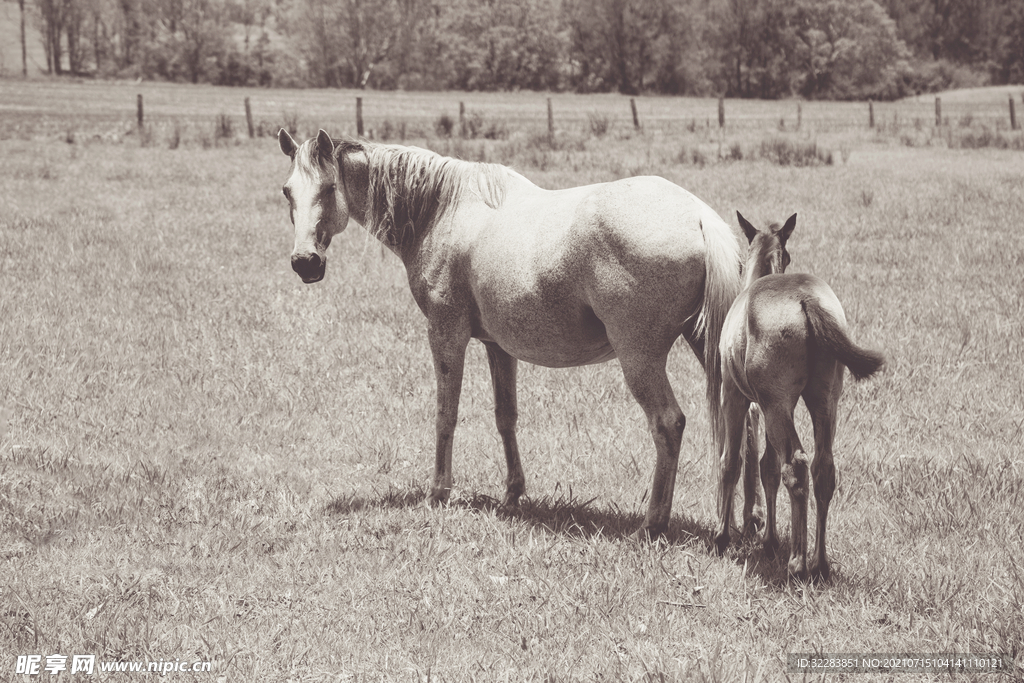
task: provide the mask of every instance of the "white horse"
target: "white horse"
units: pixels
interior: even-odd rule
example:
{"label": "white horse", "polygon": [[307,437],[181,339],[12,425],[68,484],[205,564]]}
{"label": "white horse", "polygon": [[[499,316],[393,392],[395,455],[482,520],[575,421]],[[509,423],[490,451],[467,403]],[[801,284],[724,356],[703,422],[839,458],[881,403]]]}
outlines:
{"label": "white horse", "polygon": [[403,261],[415,301],[426,316],[437,385],[436,450],[431,502],[445,502],[453,485],[452,448],[467,344],[474,337],[486,346],[494,390],[497,427],[503,441],[507,465],[505,504],[515,506],[526,488],[515,432],[517,417],[516,382],[517,359],[549,367],[571,367],[619,358],[627,385],[646,414],[657,452],[652,495],[639,535],[652,537],[664,532],[669,521],[681,439],[685,422],[666,375],[667,356],[681,334],[704,366],[711,423],[717,425],[720,405],[719,335],[726,313],[740,288],[738,243],[728,225],[709,206],[678,186],[658,177],[642,177],[555,191],[543,190],[507,167],[453,160],[419,148],[332,139],[325,131],[300,145],[283,129],[278,142],[293,164],[284,188],[294,226],[293,270],[308,284],[324,278],[327,245],[352,220],[364,226]]}
{"label": "white horse", "polygon": [[[767,446],[759,468],[766,500],[765,547],[772,555],[780,545],[776,531],[776,498],[781,477],[790,493],[792,537],[789,571],[798,577],[828,578],[830,571],[826,555],[825,537],[828,508],[836,485],[832,448],[835,432],[838,402],[842,393],[844,366],[859,380],[873,375],[885,361],[880,353],[858,347],[849,339],[843,308],[831,288],[819,278],[804,274],[783,274],[791,259],[785,246],[796,225],[795,213],[780,229],[777,223],[760,232],[737,213],[739,222],[750,243],[745,270],[744,288],[730,309],[721,334],[722,395],[725,436],[719,440],[722,446],[719,503],[719,524],[715,538],[719,552],[723,552],[731,538],[733,492],[738,479],[745,418],[751,402],[756,402],[764,416]],[[810,465],[817,507],[816,543],[810,567],[806,564],[807,539],[808,460],[794,427],[793,412],[801,395],[812,419],[815,442],[814,458]],[[750,514],[750,486],[745,492],[745,518]],[[757,476],[748,455],[746,479]]]}

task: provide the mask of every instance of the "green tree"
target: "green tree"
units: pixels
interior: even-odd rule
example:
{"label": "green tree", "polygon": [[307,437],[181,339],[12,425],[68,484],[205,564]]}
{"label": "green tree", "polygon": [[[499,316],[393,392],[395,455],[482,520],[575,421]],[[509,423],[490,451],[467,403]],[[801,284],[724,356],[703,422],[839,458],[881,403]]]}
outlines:
{"label": "green tree", "polygon": [[906,69],[909,53],[904,43],[897,37],[895,24],[882,7],[872,0],[802,0],[794,5],[792,22],[796,39],[794,47],[794,87],[805,97],[827,99],[881,98],[888,99],[900,95],[902,71]]}

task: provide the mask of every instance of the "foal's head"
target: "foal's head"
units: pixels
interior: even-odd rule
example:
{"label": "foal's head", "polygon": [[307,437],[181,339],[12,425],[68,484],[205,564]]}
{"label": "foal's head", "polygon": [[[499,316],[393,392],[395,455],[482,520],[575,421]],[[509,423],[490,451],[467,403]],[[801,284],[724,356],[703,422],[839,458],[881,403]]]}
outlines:
{"label": "foal's head", "polygon": [[753,281],[765,275],[784,273],[790,262],[790,255],[786,248],[787,242],[795,227],[797,215],[793,214],[781,227],[775,222],[762,232],[751,224],[737,211],[739,223],[749,242],[748,254],[744,271],[746,287]]}
{"label": "foal's head", "polygon": [[332,238],[347,227],[349,211],[336,157],[335,143],[325,131],[320,130],[317,136],[299,145],[285,129],[279,131],[279,141],[282,151],[293,160],[291,172],[282,190],[288,201],[295,239],[291,260],[293,270],[307,283],[317,282],[324,278],[326,263],[326,250]]}

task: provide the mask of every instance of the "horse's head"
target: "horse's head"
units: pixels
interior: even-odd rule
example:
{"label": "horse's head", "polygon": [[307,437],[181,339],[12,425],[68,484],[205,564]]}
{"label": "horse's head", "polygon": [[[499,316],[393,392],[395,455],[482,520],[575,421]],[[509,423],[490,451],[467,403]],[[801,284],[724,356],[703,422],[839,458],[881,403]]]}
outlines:
{"label": "horse's head", "polygon": [[745,270],[746,285],[763,275],[784,273],[790,262],[790,255],[786,248],[787,242],[795,227],[797,215],[793,214],[781,227],[778,223],[774,223],[765,230],[759,230],[752,225],[737,211],[739,223],[748,240],[749,246]]}
{"label": "horse's head", "polygon": [[317,282],[324,278],[326,264],[326,250],[332,238],[347,227],[350,211],[344,185],[344,179],[339,170],[338,157],[334,141],[324,130],[320,130],[317,136],[298,145],[286,130],[280,129],[279,140],[282,151],[292,159],[291,173],[283,187],[283,192],[288,201],[295,239],[291,260],[293,270],[307,283]]}

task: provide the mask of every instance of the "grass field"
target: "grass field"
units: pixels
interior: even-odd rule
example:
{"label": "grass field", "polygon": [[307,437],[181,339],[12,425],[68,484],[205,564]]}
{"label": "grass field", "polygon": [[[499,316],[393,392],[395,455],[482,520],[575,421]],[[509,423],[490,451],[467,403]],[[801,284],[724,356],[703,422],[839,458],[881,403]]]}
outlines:
{"label": "grass field", "polygon": [[[242,101],[243,91],[159,85],[4,82],[0,163],[0,401],[8,427],[0,440],[0,677],[14,680],[17,655],[94,654],[98,661],[209,661],[213,673],[170,673],[173,680],[276,681],[427,680],[813,680],[785,670],[787,653],[1007,653],[1024,667],[1024,231],[1024,154],[1018,149],[949,149],[942,143],[908,146],[901,131],[744,129],[731,136],[684,125],[634,132],[628,119],[599,139],[584,130],[589,112],[629,104],[622,97],[555,98],[582,126],[553,140],[516,128],[501,140],[438,139],[431,122],[452,107],[447,95],[385,95],[392,120],[424,121],[412,143],[509,164],[544,187],[563,187],[642,173],[660,174],[699,195],[732,224],[736,208],[758,224],[799,212],[791,268],[828,279],[845,305],[855,341],[884,350],[890,362],[880,378],[846,388],[836,446],[839,485],[830,514],[833,579],[823,586],[789,581],[783,561],[765,557],[753,539],[741,539],[721,558],[711,550],[715,475],[702,403],[704,377],[688,348],[673,351],[669,372],[688,420],[668,542],[645,546],[627,538],[641,520],[655,458],[643,418],[614,363],[567,371],[520,366],[520,438],[529,496],[518,515],[497,509],[505,474],[483,348],[470,347],[455,449],[456,490],[449,506],[433,510],[422,504],[433,461],[433,377],[423,319],[409,294],[401,264],[355,227],[334,240],[327,280],[304,286],[290,269],[291,230],[280,189],[289,165],[272,138],[217,137],[214,119]],[[304,131],[350,118],[329,113],[335,93],[256,91],[269,121],[299,113]],[[751,153],[763,140],[779,138],[835,151],[832,165],[783,166]],[[493,115],[528,107],[531,126],[545,127],[544,95],[471,95],[466,106]],[[134,133],[134,95],[146,91],[157,129],[147,137]],[[948,675],[878,674],[849,680],[948,680]],[[174,150],[167,140],[175,120],[186,132]],[[138,680],[141,674],[105,673],[98,680]],[[781,492],[782,534],[788,534],[788,502]]]}

